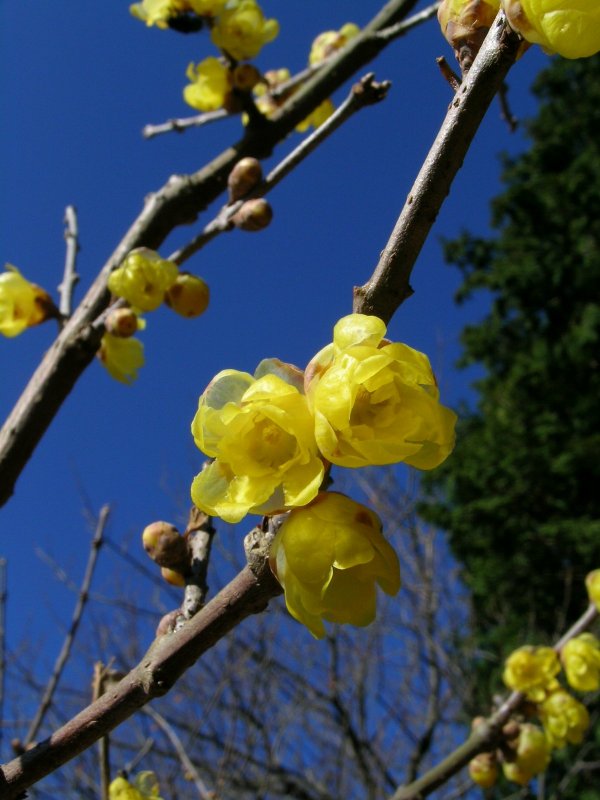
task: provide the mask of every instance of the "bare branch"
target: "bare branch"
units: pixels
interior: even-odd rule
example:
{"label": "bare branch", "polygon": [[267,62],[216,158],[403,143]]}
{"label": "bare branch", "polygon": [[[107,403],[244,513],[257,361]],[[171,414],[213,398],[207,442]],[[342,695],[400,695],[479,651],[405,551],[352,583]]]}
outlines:
{"label": "bare branch", "polygon": [[5,558],[0,558],[0,724],[0,752],[4,727],[4,695],[5,683],[6,661],[6,629],[5,625],[6,617],[7,583],[6,579],[7,563]]}
{"label": "bare branch", "polygon": [[59,311],[63,318],[70,317],[73,292],[75,287],[79,280],[79,276],[76,271],[76,261],[79,250],[78,227],[77,214],[74,206],[68,205],[65,210],[64,222],[66,226],[64,235],[66,242],[65,267],[62,281],[58,288],[60,298]]}
{"label": "bare branch", "polygon": [[147,124],[142,130],[142,136],[147,139],[166,133],[174,132],[181,133],[192,127],[199,127],[234,115],[232,115],[224,109],[216,110],[185,118],[175,118],[159,124]]}
{"label": "bare branch", "polygon": [[35,716],[31,723],[23,743],[24,747],[30,745],[34,740],[50,705],[56,688],[68,659],[81,619],[89,595],[89,591],[103,538],[103,534],[110,510],[108,506],[104,506],[101,510],[92,541],[88,561],[69,629],[40,703]]}
{"label": "bare branch", "polygon": [[394,229],[372,276],[365,285],[354,289],[354,311],[378,316],[388,322],[397,309],[413,292],[408,281],[418,255],[469,149],[472,140],[495,94],[515,60],[520,41],[518,36],[508,28],[500,11],[478,55],[449,108],[447,115],[417,177]]}
{"label": "bare branch", "polygon": [[360,109],[378,102],[384,99],[390,86],[389,82],[375,83],[373,73],[369,73],[353,86],[348,96],[330,117],[310,135],[308,136],[270,172],[263,182],[242,199],[223,207],[215,219],[205,227],[203,231],[189,243],[168,257],[177,264],[183,263],[220,233],[231,229],[231,220],[249,198],[263,196],[267,194],[350,117]]}

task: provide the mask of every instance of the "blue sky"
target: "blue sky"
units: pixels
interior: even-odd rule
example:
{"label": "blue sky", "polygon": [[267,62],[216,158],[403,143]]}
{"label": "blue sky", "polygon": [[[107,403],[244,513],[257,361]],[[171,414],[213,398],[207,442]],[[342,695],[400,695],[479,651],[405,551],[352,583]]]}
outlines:
{"label": "blue sky", "polygon": [[[275,215],[271,228],[258,234],[235,232],[220,237],[186,265],[210,283],[212,298],[208,312],[197,321],[185,321],[163,308],[149,316],[145,333],[146,365],[131,388],[114,382],[99,364],[91,365],[62,409],[17,484],[15,496],[0,512],[0,554],[8,559],[9,595],[7,625],[9,646],[31,636],[40,640],[49,661],[55,656],[58,627],[67,623],[73,598],[34,553],[37,545],[50,553],[79,581],[90,540],[82,509],[113,505],[109,535],[136,550],[139,531],[152,519],[179,519],[188,504],[189,484],[203,462],[188,431],[201,392],[214,373],[228,367],[251,371],[263,357],[276,356],[302,366],[330,339],[333,323],[351,310],[352,288],[369,277],[452,97],[435,64],[436,55],[453,56],[433,20],[390,47],[373,65],[377,78],[393,81],[387,101],[356,116],[270,195]],[[81,238],[79,299],[140,209],[144,195],[160,187],[172,173],[193,172],[241,135],[239,119],[145,142],[139,134],[144,124],[193,113],[181,100],[187,64],[215,53],[207,37],[148,29],[129,15],[127,2],[83,3],[72,0],[2,0],[0,7],[0,86],[3,114],[0,143],[2,177],[0,257],[52,293],[61,280],[64,250],[62,217],[67,203],[77,206]],[[481,129],[413,273],[414,295],[395,316],[388,334],[428,353],[439,377],[444,401],[451,406],[468,395],[471,375],[455,372],[459,329],[485,312],[484,298],[457,309],[452,301],[459,275],[443,263],[440,237],[452,237],[464,229],[487,232],[490,198],[499,191],[499,151],[516,152],[524,146],[521,133],[510,135],[494,104]],[[352,21],[364,25],[380,5],[352,0],[263,0],[264,13],[280,19],[281,35],[256,60],[262,70],[286,66],[293,72],[305,66],[310,43],[319,32]],[[56,330],[49,323],[12,340],[0,340],[0,414],[7,415]],[[521,119],[534,111],[528,87],[547,57],[530,51],[509,75],[511,109]],[[210,211],[192,228],[179,228],[161,250],[165,257],[211,219]],[[296,133],[276,151],[270,166],[301,139]]]}

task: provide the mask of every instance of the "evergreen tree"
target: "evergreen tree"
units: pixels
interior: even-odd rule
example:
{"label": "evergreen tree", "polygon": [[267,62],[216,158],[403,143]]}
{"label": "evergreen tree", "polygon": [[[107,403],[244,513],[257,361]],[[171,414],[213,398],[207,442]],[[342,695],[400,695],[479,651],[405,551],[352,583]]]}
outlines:
{"label": "evergreen tree", "polygon": [[[503,193],[493,203],[493,225],[498,234],[489,240],[466,234],[447,245],[447,259],[460,268],[465,279],[456,299],[461,302],[483,289],[492,293],[491,310],[480,324],[468,326],[463,333],[463,365],[482,365],[485,376],[475,385],[479,400],[476,410],[463,410],[455,453],[427,483],[432,496],[422,509],[426,518],[447,530],[454,552],[464,566],[464,577],[473,595],[477,688],[473,704],[489,703],[492,689],[498,688],[501,661],[515,645],[547,642],[583,611],[586,601],[584,575],[600,565],[600,345],[600,58],[575,61],[556,59],[537,81],[534,90],[540,102],[538,117],[527,126],[531,147],[523,156],[505,162]],[[598,773],[583,771],[557,794],[547,793],[546,797],[600,798]]]}

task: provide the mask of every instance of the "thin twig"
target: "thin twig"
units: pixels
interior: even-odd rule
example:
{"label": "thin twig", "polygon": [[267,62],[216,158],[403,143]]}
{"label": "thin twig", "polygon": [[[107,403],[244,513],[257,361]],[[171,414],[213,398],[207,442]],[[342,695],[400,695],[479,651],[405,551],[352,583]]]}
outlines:
{"label": "thin twig", "polygon": [[44,717],[51,704],[55,690],[69,656],[89,594],[90,587],[102,542],[103,534],[110,510],[108,506],[104,506],[100,512],[90,550],[88,561],[69,629],[58,657],[55,663],[54,668],[35,716],[31,723],[23,743],[25,747],[29,746],[34,740],[41,725]]}
{"label": "thin twig", "polygon": [[376,103],[384,99],[390,86],[389,82],[375,83],[373,73],[369,73],[353,86],[348,96],[330,117],[311,134],[307,137],[268,174],[264,181],[244,198],[222,208],[218,215],[192,241],[169,256],[169,260],[181,265],[216,236],[231,229],[231,219],[249,198],[263,196],[269,193],[276,186],[313,151],[356,112],[367,105]]}
{"label": "thin twig", "polygon": [[[100,738],[98,745],[98,752],[100,779],[100,800],[109,800],[109,791],[111,771],[110,766],[110,743],[109,736],[107,735]],[[101,662],[94,663],[94,672],[92,684],[92,701],[97,700],[105,691],[104,683],[105,667]]]}
{"label": "thin twig", "polygon": [[519,123],[517,118],[512,113],[508,100],[508,85],[504,82],[501,86],[498,93],[501,110],[501,117],[507,124],[512,134],[517,130]]}
{"label": "thin twig", "polygon": [[64,234],[66,243],[65,267],[62,281],[58,288],[60,298],[59,311],[63,318],[67,318],[71,313],[73,292],[75,287],[78,282],[80,277],[76,271],[76,263],[77,255],[80,249],[77,214],[75,207],[69,204],[65,210],[64,223],[66,227]]}
{"label": "thin twig", "polygon": [[444,79],[446,80],[454,92],[458,91],[461,84],[461,80],[456,73],[452,70],[445,57],[441,56],[436,58],[436,62]]}
{"label": "thin twig", "polygon": [[182,612],[184,619],[189,619],[197,613],[204,604],[209,589],[207,581],[207,575],[212,543],[216,530],[212,522],[212,518],[201,512],[194,506],[191,510],[185,533],[191,557],[191,566],[190,575],[186,582]]}
{"label": "thin twig", "polygon": [[381,30],[377,33],[377,37],[383,41],[389,42],[403,35],[416,26],[430,19],[437,14],[440,3],[436,2],[421,11],[413,15],[406,20],[397,23]]}
{"label": "thin twig", "polygon": [[519,38],[506,24],[503,12],[499,13],[476,59],[456,94],[438,134],[415,181],[393,231],[372,276],[366,284],[354,289],[354,311],[378,316],[388,323],[398,307],[413,293],[409,282],[414,264],[467,153],[474,136],[494,96],[515,60],[520,43]]}
{"label": "thin twig", "polygon": [[157,638],[141,660],[117,685],[70,720],[47,739],[0,768],[0,797],[4,800],[14,800],[23,791],[89,747],[155,697],[165,695],[182,674],[202,655],[245,618],[266,608],[270,600],[283,592],[269,569],[267,558],[263,552],[258,570],[258,560],[254,561],[254,571],[247,566],[180,630]]}
{"label": "thin twig", "polygon": [[197,790],[199,797],[203,800],[212,800],[214,795],[202,780],[195,766],[191,760],[179,736],[171,724],[159,713],[148,704],[143,710],[161,729],[168,738],[176,753],[187,775],[189,775]]}
{"label": "thin twig", "polygon": [[218,110],[207,112],[190,117],[182,118],[174,118],[159,124],[146,124],[142,130],[142,135],[146,140],[162,134],[173,132],[181,133],[192,127],[199,127],[232,116],[237,116],[231,114],[224,109],[218,109]]}

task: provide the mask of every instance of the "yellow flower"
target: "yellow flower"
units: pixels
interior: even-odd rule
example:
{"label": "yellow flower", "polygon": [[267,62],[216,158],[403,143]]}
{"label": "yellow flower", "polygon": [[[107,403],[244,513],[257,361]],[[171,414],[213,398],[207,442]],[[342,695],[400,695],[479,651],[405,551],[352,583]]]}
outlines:
{"label": "yellow flower", "polygon": [[144,771],[137,774],[132,785],[125,777],[118,777],[111,782],[109,786],[109,800],[161,800],[158,793],[159,789],[158,783],[155,774],[150,771]]}
{"label": "yellow flower", "polygon": [[354,23],[347,23],[338,31],[327,31],[318,35],[312,44],[309,56],[309,64],[313,66],[321,63],[345,46],[349,40],[353,38],[360,32],[360,28]]}
{"label": "yellow flower", "polygon": [[534,776],[544,771],[550,760],[551,746],[543,730],[530,723],[523,723],[521,727],[517,745],[515,762],[503,763],[503,770],[506,777],[510,780],[520,785],[527,785]]}
{"label": "yellow flower", "polygon": [[497,14],[500,7],[500,0],[442,0],[437,14],[442,32],[448,42],[454,46],[462,40],[470,39],[480,30],[484,31],[482,38],[490,27]]}
{"label": "yellow flower", "polygon": [[528,699],[534,702],[540,702],[559,685],[555,677],[561,669],[557,653],[551,648],[526,645],[516,650],[508,657],[503,674],[503,681],[508,688],[525,693]]}
{"label": "yellow flower", "polygon": [[302,380],[300,371],[275,360],[264,360],[253,375],[233,370],[224,370],[214,378],[200,398],[198,410],[192,423],[192,432],[197,446],[207,455],[214,458],[192,482],[192,500],[201,510],[230,522],[238,522],[248,513],[265,514],[306,504],[316,496],[323,478],[324,466],[318,454],[314,438],[313,423],[305,397],[299,390]]}
{"label": "yellow flower", "polygon": [[548,696],[539,707],[539,714],[547,737],[552,748],[560,748],[569,743],[576,744],[581,742],[590,722],[588,712],[585,706],[564,690],[559,689]]}
{"label": "yellow flower", "polygon": [[596,0],[502,0],[502,5],[505,11],[509,24],[529,42],[540,45],[546,50],[571,59],[591,56],[600,51],[600,3]]}
{"label": "yellow flower", "polygon": [[600,609],[600,569],[597,569],[590,572],[586,577],[585,581],[590,603],[594,604],[599,611]]}
{"label": "yellow flower", "polygon": [[130,384],[137,378],[137,371],[144,365],[143,343],[134,337],[124,338],[105,333],[102,338],[98,356],[110,375],[115,379],[123,383]]}
{"label": "yellow flower", "polygon": [[468,769],[470,778],[479,786],[484,789],[491,788],[497,782],[498,774],[498,768],[496,759],[494,753],[480,753],[469,762]]}
{"label": "yellow flower", "polygon": [[310,127],[318,128],[321,125],[333,114],[335,107],[330,99],[326,99],[307,117],[300,123],[296,127],[296,131],[301,133],[306,131]]}
{"label": "yellow flower", "polygon": [[206,311],[210,298],[210,291],[208,285],[199,277],[185,272],[179,274],[175,283],[165,292],[165,301],[166,305],[180,315],[187,318],[195,318]]}
{"label": "yellow flower", "polygon": [[374,620],[376,611],[376,583],[389,595],[395,595],[400,587],[400,573],[398,559],[393,549],[382,535],[380,519],[373,511],[338,493],[321,493],[309,506],[291,511],[279,530],[271,546],[270,559],[271,568],[284,589],[287,608],[292,616],[307,627],[317,639],[325,635],[323,620],[334,623],[366,626]]}
{"label": "yellow flower", "polygon": [[218,58],[208,57],[196,65],[190,63],[185,74],[192,83],[185,87],[183,93],[185,101],[194,108],[203,112],[215,110],[222,108],[232,88],[231,75],[230,71]]}
{"label": "yellow flower", "polygon": [[279,34],[279,24],[275,19],[265,20],[262,10],[255,0],[237,0],[223,11],[212,28],[211,35],[213,43],[237,60],[254,58],[260,51],[265,44],[271,41]]}
{"label": "yellow flower", "polygon": [[54,310],[51,298],[43,289],[25,279],[17,268],[9,264],[5,264],[5,273],[0,274],[0,334],[10,338],[14,337],[21,333],[27,328],[37,325],[49,318]]}
{"label": "yellow flower", "polygon": [[165,291],[171,287],[175,282],[179,273],[177,265],[170,261],[161,259],[157,252],[145,248],[139,248],[130,252],[119,267],[112,272],[108,281],[108,288],[115,296],[123,298],[130,303],[133,307],[142,311],[153,311],[163,302]]}
{"label": "yellow flower", "polygon": [[130,13],[135,17],[146,23],[147,26],[155,25],[160,28],[166,29],[168,26],[169,19],[190,10],[190,2],[187,0],[143,0],[130,6]]}
{"label": "yellow flower", "polygon": [[227,0],[188,0],[189,5],[192,11],[193,11],[200,16],[214,17],[221,13],[227,2]]}
{"label": "yellow flower", "polygon": [[596,637],[589,633],[584,633],[567,642],[562,649],[561,657],[568,682],[573,688],[579,691],[596,691],[600,686],[600,643]]}
{"label": "yellow flower", "polygon": [[315,416],[315,432],[318,446],[326,459],[339,466],[356,467],[404,462],[420,469],[433,469],[448,456],[453,447],[456,415],[439,403],[439,392],[427,357],[406,345],[385,341],[386,326],[378,317],[353,314],[341,319],[334,328],[334,341],[313,358],[306,370],[306,394]]}

